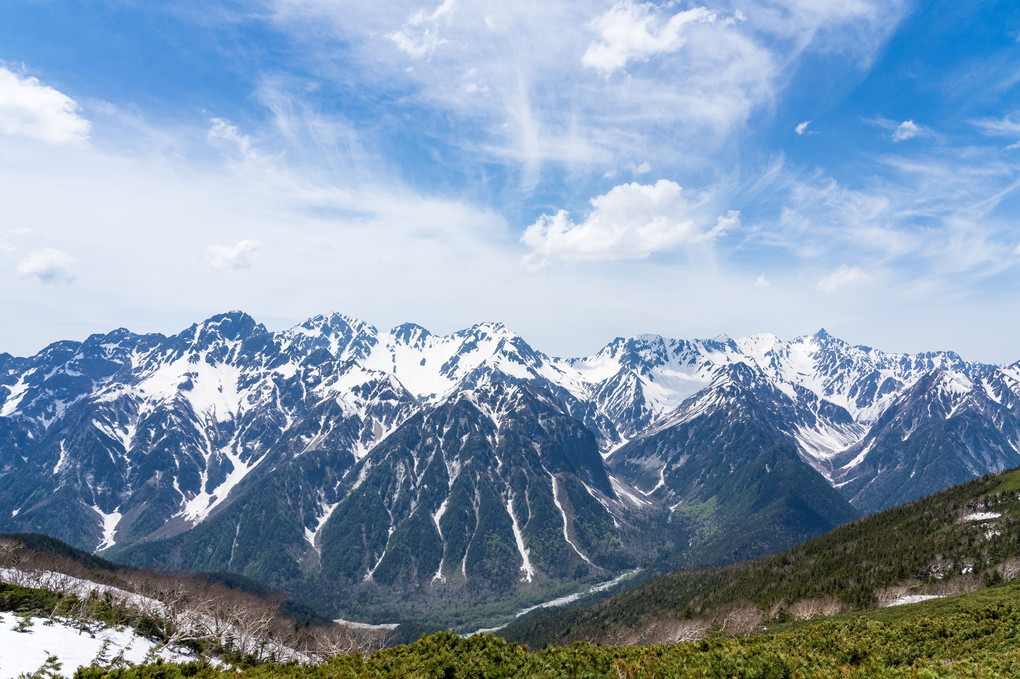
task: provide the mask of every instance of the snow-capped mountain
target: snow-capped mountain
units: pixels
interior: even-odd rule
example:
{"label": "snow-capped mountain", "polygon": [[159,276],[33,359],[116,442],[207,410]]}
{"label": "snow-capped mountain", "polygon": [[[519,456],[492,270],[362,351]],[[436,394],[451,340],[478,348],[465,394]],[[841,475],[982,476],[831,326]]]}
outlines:
{"label": "snow-capped mountain", "polygon": [[971,364],[953,353],[893,354],[848,344],[824,332],[787,341],[766,334],[737,339],[679,340],[650,335],[614,340],[592,357],[547,357],[500,323],[484,323],[446,336],[412,324],[384,331],[343,315],[318,316],[283,332],[271,332],[243,313],[231,311],[172,336],[136,335],[122,329],[79,342],[57,342],[31,358],[0,354],[0,531],[40,531],[111,557],[182,568],[238,571],[314,597],[385,588],[412,600],[455,591],[496,598],[511,590],[598,578],[650,563],[704,563],[780,549],[864,512],[876,511],[980,474],[1020,464],[1020,367]]}

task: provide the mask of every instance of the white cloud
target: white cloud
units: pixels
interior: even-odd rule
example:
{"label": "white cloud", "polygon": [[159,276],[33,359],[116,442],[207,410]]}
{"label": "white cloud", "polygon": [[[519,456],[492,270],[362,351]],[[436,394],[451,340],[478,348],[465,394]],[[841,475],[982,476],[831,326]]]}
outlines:
{"label": "white cloud", "polygon": [[841,287],[868,279],[871,277],[858,266],[849,267],[844,264],[837,270],[824,277],[818,281],[816,288],[821,291],[826,293],[830,293]]}
{"label": "white cloud", "polygon": [[1006,136],[1015,137],[1020,136],[1020,114],[1015,113],[999,118],[988,118],[971,121],[972,124],[980,129],[982,133],[988,136]]}
{"label": "white cloud", "polygon": [[17,253],[19,248],[15,241],[23,237],[32,233],[32,230],[27,228],[18,228],[6,232],[0,233],[0,253],[10,255]]}
{"label": "white cloud", "polygon": [[[973,125],[979,128],[984,135],[996,137],[1011,137],[1015,138],[1020,137],[1020,114],[1015,113],[999,118],[989,118],[970,121]],[[1010,150],[1020,148],[1020,140],[1005,147]]]}
{"label": "white cloud", "polygon": [[1020,255],[1020,244],[1018,244],[1015,249],[1013,254]]}
{"label": "white cloud", "polygon": [[211,245],[207,247],[207,259],[210,266],[217,269],[243,269],[250,268],[252,263],[252,255],[264,245],[260,241],[252,239],[245,239],[232,246]]}
{"label": "white cloud", "polygon": [[905,141],[915,137],[922,133],[922,128],[912,120],[907,120],[900,123],[893,132],[892,137],[892,141],[897,142]]}
{"label": "white cloud", "polygon": [[429,58],[440,45],[446,44],[448,40],[441,34],[440,20],[454,8],[457,0],[444,0],[441,5],[432,12],[427,14],[424,10],[419,10],[410,16],[400,31],[391,32],[386,35],[400,50],[417,60]]}
{"label": "white cloud", "polygon": [[796,135],[800,136],[805,134],[809,125],[810,125],[811,121],[805,121],[796,125],[795,129]]}
{"label": "white cloud", "polygon": [[466,3],[413,0],[338,5],[334,0],[270,0],[277,29],[299,39],[316,66],[317,77],[391,93],[456,131],[442,139],[482,162],[500,162],[520,168],[518,189],[528,194],[545,180],[567,174],[574,178],[592,178],[642,163],[689,180],[676,169],[711,164],[720,148],[737,142],[757,108],[773,106],[807,49],[837,53],[853,67],[865,66],[897,24],[906,4],[901,0],[848,0],[838,3],[815,0],[755,0],[741,4],[742,21],[730,4],[678,8],[681,3],[606,2],[599,0],[569,2],[476,0]]}
{"label": "white cloud", "polygon": [[22,77],[0,65],[0,134],[32,139],[55,145],[84,143],[89,137],[90,123],[79,115],[79,106],[74,100],[58,90],[43,84],[35,77]]}
{"label": "white cloud", "polygon": [[767,279],[763,272],[754,282],[754,287],[762,288],[767,287],[771,285],[771,281]]}
{"label": "white cloud", "polygon": [[75,276],[71,268],[75,260],[69,255],[57,249],[45,248],[30,253],[16,265],[17,273],[24,278],[33,278],[43,283],[68,283],[74,280]]}
{"label": "white cloud", "polygon": [[210,128],[207,134],[208,140],[212,143],[218,145],[226,144],[247,160],[253,160],[257,155],[253,147],[249,136],[241,133],[237,126],[222,118],[215,117],[210,119]]}
{"label": "white cloud", "polygon": [[699,23],[714,23],[719,20],[717,14],[704,7],[697,7],[679,12],[664,21],[656,14],[657,7],[651,3],[636,4],[629,0],[622,0],[591,22],[590,26],[598,35],[598,39],[589,45],[582,58],[582,63],[601,72],[607,76],[623,68],[632,60],[644,61],[653,56],[677,51],[687,42],[683,32],[688,26]]}
{"label": "white cloud", "polygon": [[679,185],[663,178],[651,186],[632,183],[616,186],[607,193],[591,200],[592,210],[581,223],[575,223],[564,209],[553,215],[544,214],[524,231],[521,242],[532,250],[528,261],[547,259],[578,260],[610,260],[643,259],[654,253],[697,243],[709,243],[739,225],[739,213],[731,212],[718,218],[710,228],[697,214],[698,210],[686,200]]}

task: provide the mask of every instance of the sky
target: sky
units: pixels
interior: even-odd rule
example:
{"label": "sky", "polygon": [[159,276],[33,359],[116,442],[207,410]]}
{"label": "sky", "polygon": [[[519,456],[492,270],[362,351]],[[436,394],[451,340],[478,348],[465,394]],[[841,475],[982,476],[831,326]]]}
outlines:
{"label": "sky", "polygon": [[808,0],[618,1],[354,0],[13,0],[0,5],[0,350],[29,356],[50,342],[115,329],[172,333],[219,312],[241,308],[275,331],[320,313],[341,312],[385,329],[410,320],[443,334],[484,321],[502,321],[540,351],[559,356],[590,355],[614,337],[650,333],[686,338],[773,333],[786,339],[824,329],[851,342],[893,351],[955,350],[969,359],[1002,363],[1020,360],[1020,9],[1014,1]]}

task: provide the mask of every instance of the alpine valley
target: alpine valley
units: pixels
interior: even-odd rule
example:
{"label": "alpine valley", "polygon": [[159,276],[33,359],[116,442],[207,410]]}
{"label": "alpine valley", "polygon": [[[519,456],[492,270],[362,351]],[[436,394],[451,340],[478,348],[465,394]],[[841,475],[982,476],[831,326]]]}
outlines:
{"label": "alpine valley", "polygon": [[411,323],[384,332],[343,315],[317,316],[287,331],[271,332],[242,312],[230,312],[193,326],[175,336],[137,335],[122,329],[79,342],[61,341],[26,359],[0,353],[0,532],[41,532],[118,562],[169,569],[237,572],[277,588],[330,614],[374,621],[432,620],[448,626],[504,617],[515,608],[576,592],[641,568],[647,575],[679,567],[714,565],[783,550],[862,515],[877,512],[981,475],[1020,465],[1020,367],[970,363],[953,353],[895,354],[849,344],[822,331],[786,342],[771,335],[687,341],[649,335],[613,341],[592,357],[564,359],[544,355],[501,324],[485,323],[442,337]]}

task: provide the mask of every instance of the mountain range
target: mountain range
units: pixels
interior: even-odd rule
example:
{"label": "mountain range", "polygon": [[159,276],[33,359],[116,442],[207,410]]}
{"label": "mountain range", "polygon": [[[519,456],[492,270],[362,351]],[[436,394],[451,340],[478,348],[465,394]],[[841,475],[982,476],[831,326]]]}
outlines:
{"label": "mountain range", "polygon": [[0,354],[0,532],[41,532],[123,563],[201,571],[234,571],[315,603],[333,615],[411,616],[448,608],[534,600],[634,570],[710,565],[783,550],[857,517],[892,507],[980,475],[1020,465],[1020,363],[1004,366],[970,362],[951,352],[897,354],[849,344],[823,331],[787,341],[771,335],[684,341],[651,335],[615,339],[593,356],[567,359],[546,356],[500,323],[484,323],[446,336],[411,323],[384,332],[344,315],[318,316],[285,331],[273,333],[242,312],[214,316],[173,336],[135,334],[123,329],[77,341],[56,342],[30,358]]}

